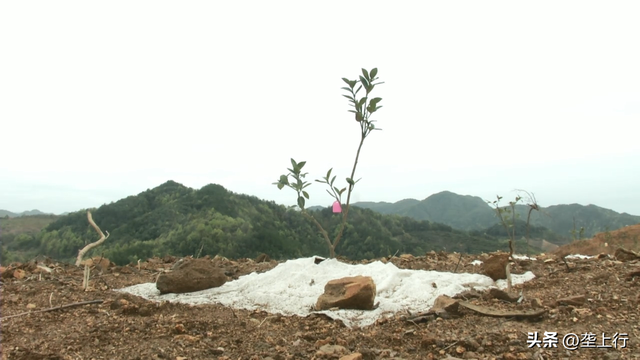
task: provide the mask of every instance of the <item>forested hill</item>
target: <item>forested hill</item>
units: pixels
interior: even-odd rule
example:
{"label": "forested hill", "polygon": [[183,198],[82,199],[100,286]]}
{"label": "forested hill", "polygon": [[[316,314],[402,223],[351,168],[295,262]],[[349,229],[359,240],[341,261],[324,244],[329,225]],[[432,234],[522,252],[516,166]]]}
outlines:
{"label": "forested hill", "polygon": [[[401,200],[395,203],[379,202],[359,202],[352,204],[358,207],[371,209],[384,214],[394,214],[411,217],[417,220],[426,220],[445,224],[459,230],[483,230],[494,225],[497,221],[495,210],[489,206],[485,200],[477,196],[461,195],[446,191],[432,195],[421,201],[410,199]],[[571,237],[575,226],[575,232],[583,228],[583,237],[591,237],[598,233],[640,223],[640,217],[624,213],[620,213],[593,205],[564,204],[545,207],[541,207],[539,212],[532,212],[531,224],[547,228],[562,237]],[[516,212],[520,218],[526,220],[529,207],[525,205],[517,205]],[[514,200],[505,197],[501,205],[505,205]]]}
{"label": "forested hill", "polygon": [[[297,211],[251,196],[232,193],[221,186],[212,184],[197,190],[169,181],[155,188],[101,207],[92,211],[93,218],[103,231],[109,231],[110,236],[105,243],[94,250],[94,254],[102,254],[118,264],[127,263],[156,255],[219,255],[235,258],[256,256],[263,252],[274,258],[288,258],[328,254],[327,247],[314,225]],[[508,248],[504,241],[478,232],[474,235],[440,224],[393,215],[384,215],[367,209],[351,208],[349,222],[336,253],[354,259],[370,258],[391,255],[397,252],[421,254],[431,250],[441,250],[475,252]],[[8,243],[9,250],[45,255],[60,259],[72,260],[83,245],[97,240],[97,235],[88,223],[85,210],[59,217],[33,238],[23,237],[20,243]],[[336,233],[340,218],[327,208],[313,213],[331,235]]]}

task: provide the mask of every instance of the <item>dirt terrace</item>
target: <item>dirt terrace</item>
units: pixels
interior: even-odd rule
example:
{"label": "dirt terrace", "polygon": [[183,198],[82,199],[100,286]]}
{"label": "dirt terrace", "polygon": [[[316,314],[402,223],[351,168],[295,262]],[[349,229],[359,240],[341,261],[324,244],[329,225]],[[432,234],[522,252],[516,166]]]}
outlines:
{"label": "dirt terrace", "polygon": [[[176,258],[152,259],[139,265],[93,269],[89,291],[82,291],[83,269],[46,260],[39,263],[17,264],[4,269],[2,276],[2,359],[11,359],[348,359],[640,359],[640,260],[619,261],[608,255],[590,259],[570,259],[567,264],[554,255],[539,256],[536,261],[520,260],[511,272],[533,271],[537,278],[514,288],[516,294],[523,290],[524,300],[519,304],[502,301],[482,294],[477,299],[468,293],[468,300],[473,304],[496,310],[526,310],[542,306],[546,311],[542,316],[531,319],[486,316],[464,308],[457,317],[426,317],[420,321],[406,321],[411,314],[397,314],[394,318],[380,320],[371,327],[351,329],[322,315],[311,314],[305,317],[287,317],[259,311],[236,310],[218,305],[189,305],[151,302],[112,290],[140,283],[154,282],[159,272],[171,267]],[[489,255],[474,256],[440,253],[430,253],[420,257],[407,255],[378,260],[394,262],[400,268],[481,273],[483,267],[470,264],[474,259],[485,260]],[[233,278],[255,271],[266,271],[277,265],[276,261],[258,263],[249,259],[232,260],[217,258],[212,260]],[[612,337],[617,333],[620,340],[615,348],[580,348],[568,351],[562,344],[563,336],[572,333],[578,335],[593,333],[596,337],[595,345],[602,345],[602,336]],[[557,348],[529,347],[527,341],[534,331],[542,341],[545,332],[557,332]],[[92,300],[103,302],[41,312],[49,308]],[[584,296],[584,303],[573,304],[556,300],[573,296]],[[626,347],[622,347],[622,338],[627,338]],[[36,266],[45,265],[51,272]]]}

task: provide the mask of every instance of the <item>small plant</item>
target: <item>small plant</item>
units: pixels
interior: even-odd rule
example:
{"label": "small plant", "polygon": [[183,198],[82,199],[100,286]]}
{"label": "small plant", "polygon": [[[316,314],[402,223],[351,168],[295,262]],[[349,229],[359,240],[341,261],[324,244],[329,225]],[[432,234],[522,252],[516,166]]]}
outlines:
{"label": "small plant", "polygon": [[[273,184],[282,190],[285,186],[294,190],[297,196],[296,202],[302,214],[314,223],[326,241],[331,258],[335,257],[335,251],[341,239],[346,223],[349,211],[351,194],[355,185],[360,180],[354,180],[356,168],[364,141],[373,130],[381,130],[374,125],[375,120],[371,119],[372,114],[381,108],[379,104],[382,98],[369,96],[376,86],[382,84],[377,77],[378,70],[375,68],[370,71],[362,68],[362,75],[356,80],[342,79],[347,86],[341,88],[348,93],[343,95],[347,98],[352,108],[349,112],[353,113],[356,121],[360,128],[360,140],[350,177],[346,177],[347,187],[340,188],[335,185],[336,176],[332,176],[332,169],[328,170],[324,178],[314,181],[328,185],[328,194],[342,207],[342,195],[347,192],[346,206],[343,212],[342,221],[336,237],[331,241],[326,230],[322,226],[305,208],[305,202],[311,197],[305,189],[312,184],[304,180],[308,173],[301,172],[305,165],[306,161],[296,162],[292,157],[291,162],[292,167],[287,169],[289,173],[280,176],[279,180]],[[358,98],[358,93],[364,88],[364,96]]]}
{"label": "small plant", "polygon": [[509,238],[510,257],[514,257],[513,256],[515,249],[515,222],[516,218],[515,205],[522,200],[521,196],[517,195],[514,201],[509,202],[509,206],[501,207],[500,202],[503,197],[496,195],[496,200],[492,201],[487,201],[487,203],[494,207],[501,224],[505,229]]}
{"label": "small plant", "polygon": [[521,202],[524,201],[529,208],[528,210],[526,224],[526,233],[525,237],[527,244],[527,255],[529,255],[530,241],[530,225],[531,213],[534,211],[540,211],[540,207],[538,204],[534,194],[524,190],[515,190],[519,192],[516,196],[514,201],[509,202],[509,206],[501,207],[499,203],[502,198],[501,196],[497,196],[497,200],[486,202],[494,208],[502,226],[504,227],[507,232],[509,239],[510,256],[513,257],[515,250],[516,220],[518,216],[515,209],[516,205]]}

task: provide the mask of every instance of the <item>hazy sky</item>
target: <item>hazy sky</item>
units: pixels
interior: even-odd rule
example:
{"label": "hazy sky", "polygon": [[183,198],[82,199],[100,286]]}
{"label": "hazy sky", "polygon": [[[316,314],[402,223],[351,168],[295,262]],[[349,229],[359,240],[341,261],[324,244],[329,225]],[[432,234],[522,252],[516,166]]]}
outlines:
{"label": "hazy sky", "polygon": [[[4,1],[0,3],[0,104],[0,208],[16,212],[33,209],[56,213],[96,207],[157,186],[170,179],[195,188],[214,182],[234,191],[292,206],[295,194],[271,185],[290,165],[289,159],[306,160],[310,180],[322,177],[331,166],[343,184],[350,172],[359,139],[359,129],[342,94],[342,77],[357,78],[361,68],[378,68],[382,84],[372,93],[383,98],[376,118],[383,131],[375,132],[365,141],[356,175],[363,178],[354,190],[353,201],[396,201],[406,198],[422,199],[444,190],[491,199],[499,194],[511,197],[515,188],[533,191],[542,207],[562,203],[592,204],[640,216],[640,52],[638,48],[640,5],[634,1],[481,1],[329,1],[312,3],[304,1],[153,1]],[[330,205],[332,200],[316,182],[310,189],[312,205]]]}

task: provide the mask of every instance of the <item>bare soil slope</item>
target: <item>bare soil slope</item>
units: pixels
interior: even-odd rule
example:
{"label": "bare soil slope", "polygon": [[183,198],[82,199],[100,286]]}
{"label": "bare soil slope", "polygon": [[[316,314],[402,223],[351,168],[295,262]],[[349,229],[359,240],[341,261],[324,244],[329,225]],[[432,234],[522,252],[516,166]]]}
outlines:
{"label": "bare soil slope", "polygon": [[[2,359],[341,359],[452,359],[640,359],[640,290],[640,260],[621,262],[606,256],[585,260],[569,259],[569,268],[555,256],[519,261],[512,272],[534,271],[537,278],[513,289],[516,294],[523,290],[524,300],[519,304],[498,300],[487,295],[470,293],[464,296],[470,303],[496,311],[546,310],[542,316],[526,319],[515,317],[489,317],[461,307],[459,315],[429,316],[412,321],[405,320],[414,314],[399,314],[362,329],[351,329],[322,315],[311,314],[305,317],[286,317],[259,311],[236,310],[218,305],[188,305],[151,302],[113,290],[140,283],[154,282],[159,273],[171,267],[176,258],[152,259],[141,264],[93,270],[90,291],[81,290],[83,269],[46,260],[40,263],[53,271],[40,268],[35,263],[19,264],[2,270]],[[403,256],[380,260],[391,261],[400,268],[481,273],[483,267],[470,264],[474,259],[485,260],[489,255],[462,256],[459,264],[459,254],[431,253],[421,257]],[[624,348],[620,339],[615,348],[582,348],[567,350],[562,344],[563,336],[570,333],[580,334],[593,333],[597,340],[594,346],[602,344],[602,336],[628,338]],[[230,274],[230,280],[254,271],[266,271],[277,265],[276,261],[258,263],[249,259],[231,260],[217,258],[211,260]],[[557,332],[558,347],[528,347],[527,339],[535,331],[541,341],[545,332]],[[50,308],[92,300],[103,302],[44,311]],[[577,295],[573,301],[557,300]],[[611,339],[604,344],[611,346]]]}
{"label": "bare soil slope", "polygon": [[640,251],[640,224],[628,226],[613,231],[598,233],[594,238],[587,240],[576,240],[569,244],[562,246],[554,251],[555,254],[561,255],[571,254],[596,255],[604,253],[612,255],[620,247],[636,252]]}

